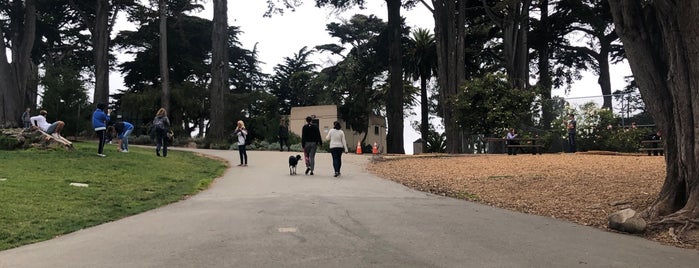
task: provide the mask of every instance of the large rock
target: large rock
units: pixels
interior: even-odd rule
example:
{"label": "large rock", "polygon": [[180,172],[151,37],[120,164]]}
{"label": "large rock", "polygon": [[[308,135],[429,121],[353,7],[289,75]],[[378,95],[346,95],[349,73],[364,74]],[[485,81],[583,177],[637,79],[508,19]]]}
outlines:
{"label": "large rock", "polygon": [[628,208],[623,210],[613,213],[608,216],[609,226],[612,229],[630,233],[641,233],[645,231],[647,224],[645,220],[633,209]]}

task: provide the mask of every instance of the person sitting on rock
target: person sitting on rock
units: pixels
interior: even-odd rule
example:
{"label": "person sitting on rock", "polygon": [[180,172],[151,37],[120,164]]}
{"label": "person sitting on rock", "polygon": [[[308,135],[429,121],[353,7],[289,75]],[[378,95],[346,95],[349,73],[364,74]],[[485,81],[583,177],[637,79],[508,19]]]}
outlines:
{"label": "person sitting on rock", "polygon": [[57,139],[64,139],[60,134],[65,125],[64,121],[57,121],[53,123],[49,124],[46,119],[47,111],[42,109],[39,114],[39,115],[31,117],[30,120],[31,124],[36,127]]}

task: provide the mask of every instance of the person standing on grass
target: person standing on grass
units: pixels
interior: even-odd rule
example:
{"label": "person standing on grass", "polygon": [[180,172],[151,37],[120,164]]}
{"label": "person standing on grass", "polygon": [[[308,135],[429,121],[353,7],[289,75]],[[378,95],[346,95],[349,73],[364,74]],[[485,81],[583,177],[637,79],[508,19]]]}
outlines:
{"label": "person standing on grass", "polygon": [[97,107],[93,113],[92,118],[92,124],[95,131],[99,140],[98,147],[98,156],[102,157],[106,157],[103,152],[107,133],[106,134],[107,125],[110,119],[109,115],[112,111],[106,110],[107,106],[103,103],[98,103]]}
{"label": "person standing on grass", "polygon": [[25,111],[22,115],[21,118],[23,125],[24,129],[28,129],[32,126],[31,121],[31,117],[30,112],[31,114],[31,108],[27,107]]}
{"label": "person standing on grass", "polygon": [[123,152],[124,153],[128,153],[128,138],[134,129],[134,127],[131,123],[124,121],[115,123],[113,127],[114,131],[115,132],[111,135],[115,135],[119,141],[118,142],[118,147],[117,151]]}
{"label": "person standing on grass", "polygon": [[167,153],[168,139],[167,134],[169,129],[171,125],[165,109],[161,107],[157,112],[155,117],[153,121],[154,131],[155,129],[156,154],[157,156],[161,156],[160,151],[162,147],[162,156],[167,158]]}
{"label": "person standing on grass", "polygon": [[246,141],[248,132],[243,121],[239,120],[238,122],[237,120],[237,126],[235,130],[234,129],[234,134],[237,135],[238,141],[238,148],[240,159],[240,164],[237,166],[247,166],[248,162],[248,159],[246,151]]}
{"label": "person standing on grass", "polygon": [[576,151],[576,144],[575,140],[577,123],[575,119],[573,114],[569,114],[569,119],[566,125],[568,136],[569,153],[575,153]]}
{"label": "person standing on grass", "polygon": [[308,160],[306,164],[308,166],[304,174],[308,175],[310,171],[310,175],[314,175],[315,156],[317,147],[321,145],[322,143],[320,132],[318,126],[312,123],[313,119],[310,115],[306,119],[307,124],[303,126],[302,131],[302,139],[301,143],[304,150],[305,155],[307,155]]}
{"label": "person standing on grass", "polygon": [[346,154],[348,150],[344,132],[341,130],[341,126],[340,122],[336,121],[333,124],[333,129],[330,130],[326,136],[326,139],[329,140],[329,149],[332,156],[334,172],[334,177],[339,177],[342,163],[341,160],[343,149]]}

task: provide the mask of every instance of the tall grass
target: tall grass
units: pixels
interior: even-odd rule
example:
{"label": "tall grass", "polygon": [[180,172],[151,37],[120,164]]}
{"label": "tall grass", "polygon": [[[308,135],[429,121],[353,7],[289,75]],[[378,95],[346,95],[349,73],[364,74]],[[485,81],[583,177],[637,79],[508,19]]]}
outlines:
{"label": "tall grass", "polygon": [[[180,200],[205,188],[217,177],[221,176],[226,167],[225,163],[196,155],[188,152],[170,151],[167,158],[156,157],[153,149],[131,147],[129,153],[118,153],[114,145],[108,145],[106,149],[107,158],[101,158],[96,155],[96,143],[75,143],[76,151],[68,152],[62,150],[44,151],[33,149],[18,151],[0,151],[0,250],[6,249],[52,238],[56,236],[142,212]],[[73,187],[69,183],[85,183],[88,187]]]}

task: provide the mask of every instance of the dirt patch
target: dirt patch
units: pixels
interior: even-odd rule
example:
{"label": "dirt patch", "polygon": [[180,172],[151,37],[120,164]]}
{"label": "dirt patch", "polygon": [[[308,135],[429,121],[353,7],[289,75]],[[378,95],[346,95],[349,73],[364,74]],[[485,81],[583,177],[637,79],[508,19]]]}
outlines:
{"label": "dirt patch", "polygon": [[[628,207],[640,212],[650,205],[661,188],[665,174],[665,163],[663,157],[656,156],[605,154],[601,153],[583,154],[573,154],[515,155],[480,155],[385,158],[389,161],[379,161],[369,165],[368,169],[378,176],[395,181],[417,190],[473,201],[511,210],[550,217],[611,231],[607,226],[607,215]],[[639,236],[666,244],[679,247],[699,249],[699,241],[690,238],[685,242],[675,242],[665,230],[661,232],[648,232]]]}

